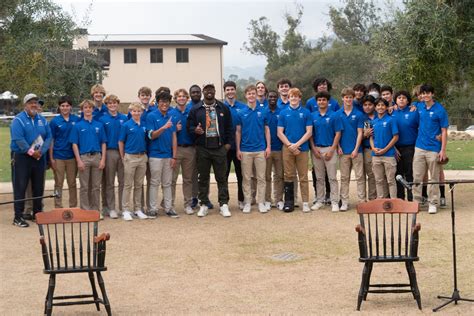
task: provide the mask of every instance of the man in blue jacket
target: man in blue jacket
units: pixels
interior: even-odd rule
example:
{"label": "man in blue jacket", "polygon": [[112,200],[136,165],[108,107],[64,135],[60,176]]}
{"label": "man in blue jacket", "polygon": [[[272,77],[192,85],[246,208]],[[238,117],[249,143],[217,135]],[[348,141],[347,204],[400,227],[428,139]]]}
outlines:
{"label": "man in blue jacket", "polygon": [[[24,97],[23,102],[25,107],[23,112],[19,113],[12,122],[11,129],[11,152],[12,176],[14,199],[19,200],[24,199],[27,186],[29,181],[31,181],[33,198],[42,196],[44,191],[44,180],[46,164],[46,155],[49,149],[51,140],[51,134],[50,127],[46,119],[38,113],[39,107],[39,98],[34,94],[28,94]],[[29,225],[22,216],[26,202],[14,202],[14,212],[15,214],[13,224],[20,227],[28,227]],[[42,211],[42,199],[38,198],[33,201],[33,215]]]}

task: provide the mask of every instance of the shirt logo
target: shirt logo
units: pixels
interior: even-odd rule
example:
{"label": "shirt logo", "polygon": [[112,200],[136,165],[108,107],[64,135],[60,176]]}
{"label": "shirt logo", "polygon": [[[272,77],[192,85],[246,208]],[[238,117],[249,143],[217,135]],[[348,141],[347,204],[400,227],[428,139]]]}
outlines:
{"label": "shirt logo", "polygon": [[261,112],[257,112],[257,115],[260,119],[261,115]]}
{"label": "shirt logo", "polygon": [[331,118],[327,118],[325,119],[327,124],[328,122],[329,124],[330,119]]}
{"label": "shirt logo", "polygon": [[279,119],[280,115],[276,115],[276,118]]}
{"label": "shirt logo", "polygon": [[44,126],[42,121],[40,119],[38,122],[38,126]]}
{"label": "shirt logo", "polygon": [[60,124],[62,125],[58,125],[58,128],[60,128],[64,125]]}
{"label": "shirt logo", "polygon": [[122,120],[119,120],[121,124],[125,121],[121,119]]}
{"label": "shirt logo", "polygon": [[434,114],[434,112],[429,112],[430,119],[431,118],[432,118]]}
{"label": "shirt logo", "polygon": [[302,118],[303,118],[304,114],[303,113],[299,113],[299,117]]}
{"label": "shirt logo", "polygon": [[95,128],[97,135],[99,132],[99,128],[97,127]]}
{"label": "shirt logo", "polygon": [[351,120],[355,120],[356,119],[356,115],[352,115],[351,118]]}
{"label": "shirt logo", "polygon": [[76,122],[72,122],[72,125],[75,125]]}
{"label": "shirt logo", "polygon": [[384,128],[385,127],[387,126],[387,122],[383,122],[382,124]]}
{"label": "shirt logo", "polygon": [[409,118],[409,114],[405,114],[405,119],[408,119]]}

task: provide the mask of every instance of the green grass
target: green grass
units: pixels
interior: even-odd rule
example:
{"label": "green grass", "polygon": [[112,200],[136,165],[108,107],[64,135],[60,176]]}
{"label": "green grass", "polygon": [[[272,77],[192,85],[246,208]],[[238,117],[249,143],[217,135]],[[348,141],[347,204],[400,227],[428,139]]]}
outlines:
{"label": "green grass", "polygon": [[[451,170],[474,170],[474,141],[448,141],[447,153],[450,160],[444,169]],[[11,181],[10,156],[10,133],[8,127],[0,127],[0,182],[7,182]],[[49,169],[47,172],[47,179],[53,179],[52,173]]]}

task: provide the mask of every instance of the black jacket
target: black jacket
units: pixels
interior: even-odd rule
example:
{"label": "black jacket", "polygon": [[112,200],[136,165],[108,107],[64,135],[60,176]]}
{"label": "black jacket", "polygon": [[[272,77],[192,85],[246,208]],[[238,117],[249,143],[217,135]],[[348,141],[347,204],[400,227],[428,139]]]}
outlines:
{"label": "black jacket", "polygon": [[[196,134],[195,131],[196,126],[200,123],[204,131],[206,130],[206,110],[203,104],[203,100],[192,107],[189,113],[186,126],[189,134],[195,136],[195,145],[205,146],[206,134],[205,132],[201,135]],[[222,102],[216,100],[216,109],[218,121],[218,129],[220,141],[220,145],[231,144],[234,138],[233,131],[232,119],[230,111]]]}

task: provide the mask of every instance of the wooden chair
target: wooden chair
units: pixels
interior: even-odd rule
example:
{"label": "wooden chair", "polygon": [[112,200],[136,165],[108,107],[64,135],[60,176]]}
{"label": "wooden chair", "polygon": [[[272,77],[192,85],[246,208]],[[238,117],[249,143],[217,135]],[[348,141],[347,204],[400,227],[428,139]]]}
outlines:
{"label": "wooden chair", "polygon": [[[39,228],[43,262],[44,262],[44,273],[49,275],[49,284],[45,302],[44,315],[51,315],[53,306],[63,306],[89,304],[95,304],[98,311],[100,311],[100,304],[104,304],[107,314],[111,316],[111,309],[101,272],[108,270],[105,265],[106,241],[110,239],[110,235],[106,232],[98,236],[99,211],[82,210],[78,208],[64,208],[62,209],[55,209],[49,212],[41,212],[36,214],[36,222]],[[91,284],[92,294],[82,295],[54,296],[56,275],[67,273],[87,273]],[[94,275],[95,271],[99,286],[102,293],[102,300],[98,295]],[[53,303],[56,299],[63,302]],[[67,301],[71,299],[82,299],[74,301]],[[93,300],[83,300],[87,298],[93,298]]]}
{"label": "wooden chair", "polygon": [[[377,199],[364,203],[358,204],[357,209],[360,219],[360,224],[356,226],[360,255],[359,261],[364,263],[361,286],[358,295],[357,310],[360,310],[362,300],[366,300],[368,293],[400,293],[411,292],[421,311],[421,299],[416,278],[416,273],[413,262],[419,260],[418,253],[419,233],[421,226],[416,220],[418,209],[418,203],[405,201],[400,199]],[[370,284],[370,280],[373,263],[404,262],[409,278],[409,284]]]}

